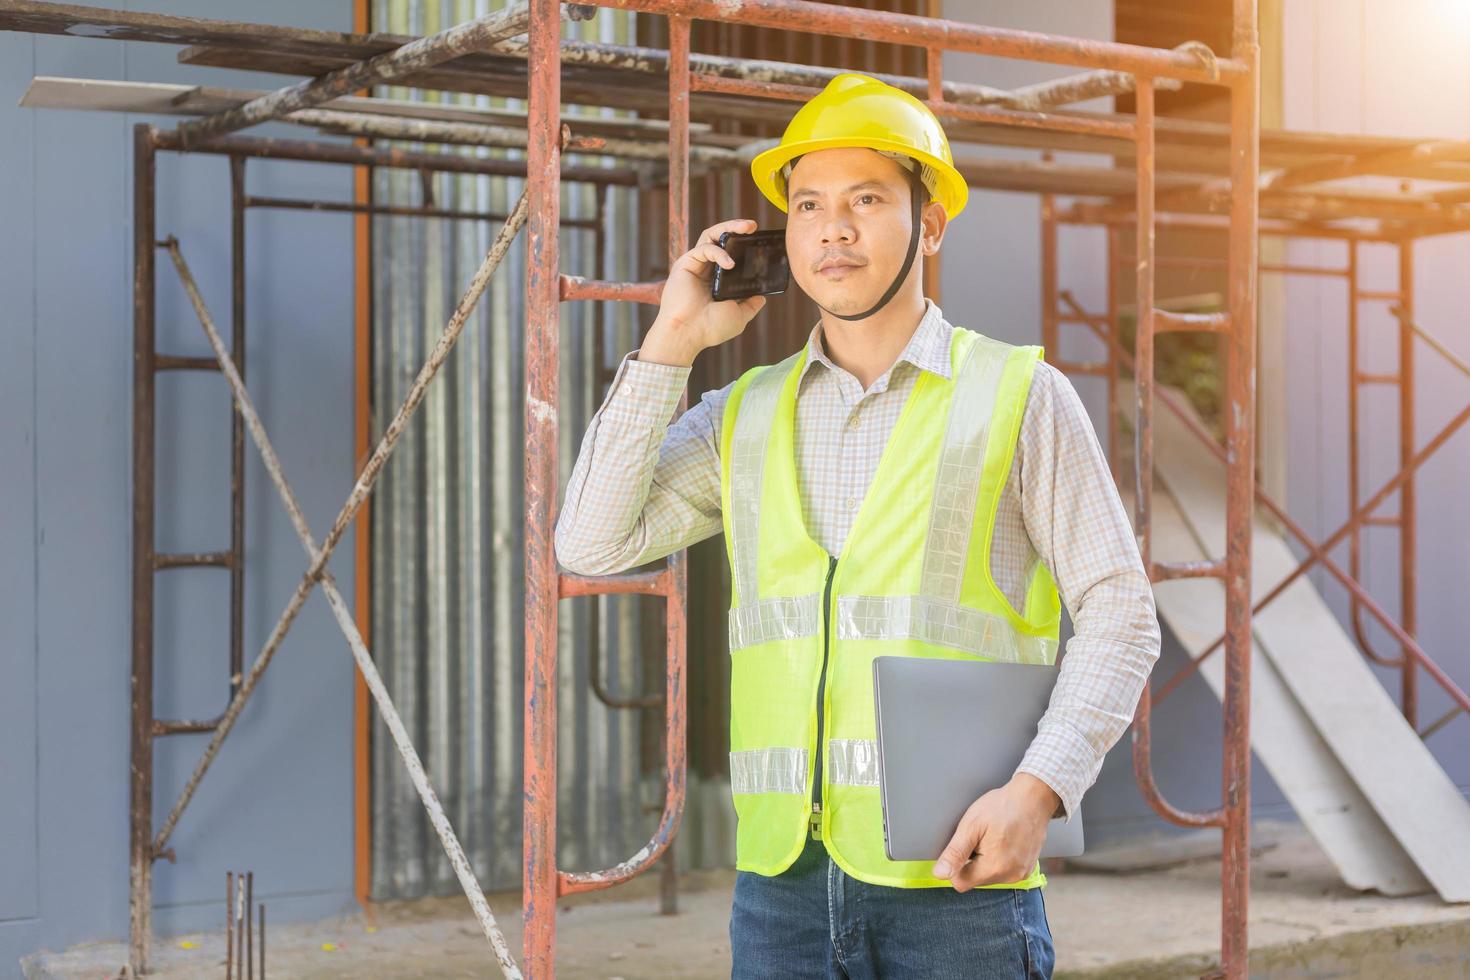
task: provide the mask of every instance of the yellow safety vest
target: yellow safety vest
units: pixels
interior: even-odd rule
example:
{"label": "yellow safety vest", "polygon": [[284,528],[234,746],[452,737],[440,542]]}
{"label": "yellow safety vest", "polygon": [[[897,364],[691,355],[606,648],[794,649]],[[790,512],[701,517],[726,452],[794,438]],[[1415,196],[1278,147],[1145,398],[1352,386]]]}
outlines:
{"label": "yellow safety vest", "polygon": [[[952,380],[922,371],[899,417],[840,556],[832,557],[809,535],[802,516],[794,454],[795,399],[806,348],[777,364],[752,368],[733,384],[723,418],[720,455],[723,521],[732,572],[730,770],[737,825],[737,868],[769,876],[785,871],[802,851],[810,830],[844,871],[861,881],[897,887],[951,887],[951,882],[931,875],[933,861],[891,861],[885,853],[875,742],[871,661],[881,655],[1050,664],[1056,659],[1060,610],[1057,591],[1045,564],[1037,562],[1023,611],[1015,610],[992,577],[989,560],[997,506],[1012,465],[1029,386],[1042,348],[1010,346],[965,329],[954,329],[951,348]],[[1025,880],[985,887],[1041,887],[1047,882],[1038,864]],[[984,719],[976,718],[974,738],[985,738]]]}

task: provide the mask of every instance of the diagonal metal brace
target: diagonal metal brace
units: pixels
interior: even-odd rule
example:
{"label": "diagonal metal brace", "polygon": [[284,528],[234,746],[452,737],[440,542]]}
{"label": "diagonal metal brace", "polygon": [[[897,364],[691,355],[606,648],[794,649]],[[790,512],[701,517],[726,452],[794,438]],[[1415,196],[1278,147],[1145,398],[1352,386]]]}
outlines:
{"label": "diagonal metal brace", "polygon": [[463,850],[428,779],[418,755],[327,565],[332,551],[367,496],[430,383],[455,344],[485,288],[528,216],[527,196],[523,195],[490,249],[403,402],[363,470],[322,546],[316,544],[243,382],[215,326],[174,237],[161,243],[168,251],[230,387],[235,400],[311,561],[303,578],[225,714],[169,816],[153,842],[155,856],[163,853],[172,831],[314,585],[320,581],[332,612],[348,641],[353,657],[371,692],[461,884],[508,980],[519,980],[521,975]]}

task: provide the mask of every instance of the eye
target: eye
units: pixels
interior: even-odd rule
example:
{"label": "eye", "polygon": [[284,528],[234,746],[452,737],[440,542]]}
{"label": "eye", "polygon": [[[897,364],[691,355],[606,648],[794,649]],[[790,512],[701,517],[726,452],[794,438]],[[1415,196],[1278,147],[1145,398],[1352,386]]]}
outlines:
{"label": "eye", "polygon": [[808,200],[804,200],[798,204],[798,211],[804,211],[808,210],[807,207],[808,204],[815,205],[815,202]]}
{"label": "eye", "polygon": [[876,195],[870,193],[868,194],[864,194],[859,197],[859,203],[866,202],[877,202],[877,198]]}

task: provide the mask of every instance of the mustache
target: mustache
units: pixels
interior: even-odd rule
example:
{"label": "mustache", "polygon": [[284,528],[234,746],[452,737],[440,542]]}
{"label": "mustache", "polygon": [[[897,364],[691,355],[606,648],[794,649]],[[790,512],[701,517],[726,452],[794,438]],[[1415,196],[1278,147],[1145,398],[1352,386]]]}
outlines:
{"label": "mustache", "polygon": [[819,272],[823,264],[832,261],[847,263],[857,266],[862,266],[867,264],[863,258],[853,253],[842,251],[835,251],[824,254],[811,265],[812,272]]}

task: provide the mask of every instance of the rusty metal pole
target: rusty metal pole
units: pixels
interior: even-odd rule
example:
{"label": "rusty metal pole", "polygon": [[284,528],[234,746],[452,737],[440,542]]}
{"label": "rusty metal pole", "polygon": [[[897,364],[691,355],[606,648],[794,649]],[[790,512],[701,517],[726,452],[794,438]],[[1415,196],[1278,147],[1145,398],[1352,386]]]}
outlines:
{"label": "rusty metal pole", "polygon": [[[1413,238],[1406,238],[1398,243],[1399,275],[1399,372],[1400,470],[1407,470],[1414,456],[1414,439],[1415,397],[1413,313],[1414,309]],[[1416,484],[1412,475],[1402,484],[1399,494],[1400,578],[1401,602],[1400,621],[1404,631],[1417,638],[1417,555]],[[1406,649],[1402,652],[1401,703],[1403,714],[1412,728],[1418,729],[1418,682],[1416,662]]]}
{"label": "rusty metal pole", "polygon": [[1041,322],[1042,344],[1048,360],[1054,362],[1059,361],[1061,357],[1057,312],[1058,300],[1057,238],[1058,226],[1055,217],[1055,197],[1050,194],[1041,194],[1040,199],[1041,229]]}
{"label": "rusty metal pole", "polygon": [[[685,663],[687,656],[687,595],[688,561],[686,549],[669,556],[669,589],[666,599],[666,699],[673,709],[665,712],[665,768],[666,798],[680,801],[663,860],[667,871],[661,890],[661,911],[665,914],[675,913],[676,862],[674,844],[687,786],[687,697]],[[669,269],[688,248],[689,188],[690,58],[691,22],[687,17],[672,15],[668,19],[669,43],[668,247]],[[680,397],[679,412],[688,409],[688,387]]]}
{"label": "rusty metal pole", "polygon": [[1154,222],[1155,106],[1152,79],[1140,77],[1135,88],[1136,122],[1136,167],[1137,171],[1135,269],[1135,400],[1135,530],[1145,571],[1152,577],[1151,535],[1152,447],[1154,352],[1154,269],[1155,233]]}
{"label": "rusty metal pole", "polygon": [[557,796],[556,761],[556,684],[559,582],[552,542],[552,521],[558,484],[559,326],[560,113],[560,12],[557,0],[530,0],[527,170],[529,219],[525,369],[525,666],[523,860],[523,959],[525,976],[534,980],[554,978],[558,876],[556,860]]}
{"label": "rusty metal pole", "polygon": [[234,871],[227,871],[226,878],[226,935],[225,980],[234,980],[234,952],[235,944],[233,928],[234,924]]}
{"label": "rusty metal pole", "polygon": [[1110,467],[1115,483],[1121,484],[1121,408],[1119,404],[1120,382],[1121,319],[1118,289],[1120,244],[1118,226],[1109,224],[1105,229],[1107,238],[1106,272],[1107,276],[1106,299],[1107,330],[1111,342],[1107,344],[1106,402],[1108,407],[1107,450]]}
{"label": "rusty metal pole", "polygon": [[[1346,324],[1347,394],[1347,468],[1348,514],[1355,514],[1359,508],[1361,492],[1359,429],[1360,354],[1359,349],[1359,240],[1350,238],[1347,242],[1347,271],[1348,303]],[[1349,572],[1355,580],[1362,582],[1362,530],[1355,524],[1349,536]],[[1365,653],[1375,657],[1358,614],[1361,607],[1355,596],[1350,596],[1355,636]]]}
{"label": "rusty metal pole", "polygon": [[[231,489],[230,602],[229,698],[233,699],[239,687],[243,671],[243,633],[245,518],[245,435],[243,418],[238,408],[232,405]],[[232,356],[242,379],[246,379],[246,296],[245,273],[246,214],[245,157],[236,155],[229,157],[231,200]]]}
{"label": "rusty metal pole", "polygon": [[1224,725],[1225,753],[1222,783],[1226,819],[1222,851],[1222,970],[1228,979],[1247,977],[1248,938],[1250,802],[1250,672],[1252,649],[1251,624],[1251,573],[1255,478],[1256,340],[1259,199],[1259,47],[1256,0],[1234,0],[1232,57],[1247,68],[1231,85],[1230,171],[1231,199],[1228,252],[1230,328],[1226,336],[1227,391],[1225,417],[1227,454],[1226,546],[1226,662],[1224,666]]}
{"label": "rusty metal pole", "polygon": [[142,123],[134,127],[134,237],[133,329],[134,335],[132,448],[133,486],[132,515],[131,727],[129,965],[135,977],[148,971],[151,936],[153,731],[153,669],[155,326],[154,246],[156,161],[152,127]]}

